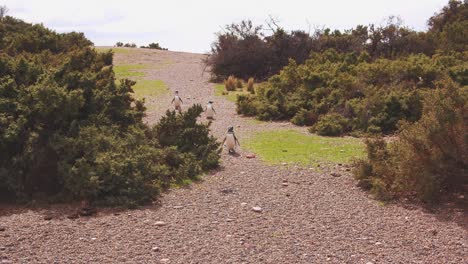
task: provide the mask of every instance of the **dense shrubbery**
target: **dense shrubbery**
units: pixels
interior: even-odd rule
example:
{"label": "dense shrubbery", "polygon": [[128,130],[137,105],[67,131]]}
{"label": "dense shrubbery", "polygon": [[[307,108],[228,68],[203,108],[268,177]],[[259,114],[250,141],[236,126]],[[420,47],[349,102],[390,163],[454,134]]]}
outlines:
{"label": "dense shrubbery", "polygon": [[443,86],[427,94],[424,101],[424,109],[421,119],[413,124],[403,124],[397,140],[387,144],[382,138],[367,142],[368,159],[358,161],[355,171],[355,176],[362,187],[369,189],[380,199],[387,199],[397,195],[417,195],[422,201],[434,201],[443,193],[449,191],[461,191],[468,182],[468,87],[458,88],[448,80]]}
{"label": "dense shrubbery", "polygon": [[160,43],[151,43],[147,46],[141,46],[141,48],[153,49],[162,50],[168,50],[167,48],[163,48],[158,44]]}
{"label": "dense shrubbery", "polygon": [[[61,200],[87,199],[107,204],[122,204],[133,205],[151,201],[161,189],[187,178],[192,178],[203,171],[217,166],[219,157],[218,145],[213,138],[208,136],[208,126],[195,123],[202,110],[198,105],[180,115],[170,112],[152,129],[142,123],[145,109],[143,103],[132,97],[134,81],[125,80],[115,83],[111,52],[98,53],[91,47],[92,43],[79,33],[58,34],[39,25],[32,25],[10,17],[3,17],[0,23],[0,192],[2,197],[16,200],[29,200],[34,193],[44,193]],[[168,132],[177,137],[167,139]]]}
{"label": "dense shrubbery", "polygon": [[[263,86],[260,92],[254,95],[238,97],[238,114],[253,115],[262,120],[272,120],[287,119],[298,125],[313,126],[311,130],[326,135],[339,135],[345,132],[383,134],[393,133],[397,128],[397,123],[403,120],[414,122],[420,118],[422,107],[422,92],[433,88],[439,80],[451,79],[463,86],[467,85],[468,55],[466,48],[466,40],[456,39],[446,40],[447,30],[453,27],[459,28],[458,34],[466,34],[466,29],[457,27],[466,23],[466,16],[460,15],[466,13],[468,4],[451,1],[448,7],[429,21],[433,27],[427,32],[417,33],[421,35],[430,35],[431,42],[428,51],[410,49],[417,44],[409,43],[407,47],[399,42],[404,43],[404,28],[391,24],[381,30],[380,34],[373,33],[369,36],[362,27],[351,35],[362,35],[364,46],[354,45],[337,45],[338,42],[349,37],[335,33],[327,33],[323,36],[326,46],[335,48],[312,53],[302,65],[291,59],[279,74],[271,77]],[[367,41],[377,36],[384,39],[376,43]],[[440,21],[455,23],[442,26]],[[447,12],[451,18],[442,19]],[[435,27],[443,28],[438,32]],[[460,48],[451,50],[455,46]]]}
{"label": "dense shrubbery", "polygon": [[326,29],[318,30],[311,35],[303,31],[295,31],[287,32],[272,21],[268,24],[270,35],[264,35],[263,26],[254,26],[251,21],[243,21],[238,24],[227,25],[223,32],[219,33],[216,40],[213,44],[211,53],[206,62],[210,67],[214,80],[221,81],[231,75],[244,79],[252,77],[258,80],[263,80],[277,73],[288,64],[288,59],[293,59],[296,63],[301,64],[308,59],[311,52],[323,52],[329,49],[333,49],[340,53],[366,53],[370,59],[384,58],[393,59],[403,56],[421,53],[431,57],[438,50],[464,52],[468,44],[467,2],[451,0],[443,10],[429,20],[430,29],[426,32],[417,32],[405,26],[396,17],[390,17],[387,24],[379,26],[373,25],[365,26],[359,25],[351,29],[342,31]]}

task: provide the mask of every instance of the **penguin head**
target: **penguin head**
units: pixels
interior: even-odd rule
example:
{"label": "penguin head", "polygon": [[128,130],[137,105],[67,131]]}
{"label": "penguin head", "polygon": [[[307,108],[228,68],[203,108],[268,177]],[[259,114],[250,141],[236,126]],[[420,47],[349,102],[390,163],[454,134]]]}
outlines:
{"label": "penguin head", "polygon": [[214,102],[212,101],[208,101],[208,104],[212,104]]}
{"label": "penguin head", "polygon": [[178,94],[178,90],[176,90],[175,92],[176,96]]}
{"label": "penguin head", "polygon": [[229,128],[228,126],[228,132],[232,133],[233,131],[234,133],[234,127],[230,126]]}

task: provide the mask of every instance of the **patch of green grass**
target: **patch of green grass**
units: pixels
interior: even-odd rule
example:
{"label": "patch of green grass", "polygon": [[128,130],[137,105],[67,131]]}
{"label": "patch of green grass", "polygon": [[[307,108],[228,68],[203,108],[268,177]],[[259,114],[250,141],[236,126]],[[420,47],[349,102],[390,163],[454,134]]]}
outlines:
{"label": "patch of green grass", "polygon": [[362,140],[356,138],[330,137],[323,137],[315,135],[308,135],[300,133],[294,130],[284,130],[258,132],[244,142],[243,146],[259,155],[265,161],[270,164],[289,163],[295,163],[305,165],[316,165],[320,163],[349,163],[355,158],[360,158],[364,156],[364,145]]}
{"label": "patch of green grass", "polygon": [[246,94],[248,94],[247,93],[241,90],[227,92],[227,94],[222,94],[225,93],[226,93],[224,84],[215,84],[215,95],[218,96],[224,96],[228,101],[235,102],[237,101],[237,95]]}
{"label": "patch of green grass", "polygon": [[119,79],[135,77],[143,77],[145,73],[140,70],[148,68],[148,65],[140,64],[125,64],[123,65],[114,65],[113,68],[116,78]]}
{"label": "patch of green grass", "polygon": [[95,47],[95,50],[98,52],[103,53],[108,51],[111,50],[115,53],[113,54],[126,54],[138,51],[136,48],[121,48],[111,47],[113,48],[107,47]]}
{"label": "patch of green grass", "polygon": [[137,80],[137,83],[133,87],[135,98],[139,99],[146,98],[152,98],[160,96],[165,94],[169,92],[167,85],[161,80]]}

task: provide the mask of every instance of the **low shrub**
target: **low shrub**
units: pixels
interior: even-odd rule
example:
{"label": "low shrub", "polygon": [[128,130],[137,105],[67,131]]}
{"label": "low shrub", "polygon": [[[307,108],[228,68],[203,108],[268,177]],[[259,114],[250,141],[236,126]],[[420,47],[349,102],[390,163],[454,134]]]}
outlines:
{"label": "low shrub", "polygon": [[243,88],[243,81],[241,79],[237,78],[236,81],[236,88],[241,89]]}
{"label": "low shrub", "polygon": [[245,91],[250,93],[253,94],[255,93],[254,83],[254,79],[252,76],[250,79],[249,77],[247,84],[245,88]]}
{"label": "low shrub", "polygon": [[225,87],[226,91],[236,91],[237,79],[233,76],[232,75],[228,77],[224,82]]}
{"label": "low shrub", "polygon": [[299,126],[310,126],[314,125],[317,121],[317,115],[311,111],[309,111],[305,109],[300,109],[296,114],[291,120],[292,123]]}
{"label": "low shrub", "polygon": [[382,139],[367,141],[368,159],[358,161],[354,174],[360,185],[369,188],[379,199],[385,199],[397,196],[415,195],[423,201],[432,202],[438,200],[443,193],[461,191],[464,185],[468,184],[468,129],[467,114],[468,87],[459,88],[449,80],[445,80],[439,88],[427,94],[424,100],[424,107],[421,119],[413,124],[407,123],[403,124],[396,140],[388,144]]}
{"label": "low shrub", "polygon": [[316,124],[310,129],[311,131],[323,136],[339,136],[343,134],[343,133],[347,131],[348,121],[348,120],[341,115],[336,113],[331,113],[320,117]]}

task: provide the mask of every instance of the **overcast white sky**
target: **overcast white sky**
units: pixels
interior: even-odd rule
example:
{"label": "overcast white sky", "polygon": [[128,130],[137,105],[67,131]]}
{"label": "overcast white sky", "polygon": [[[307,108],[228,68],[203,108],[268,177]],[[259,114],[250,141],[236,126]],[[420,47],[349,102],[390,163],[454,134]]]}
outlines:
{"label": "overcast white sky", "polygon": [[325,26],[334,29],[344,29],[353,27],[359,24],[380,23],[389,15],[396,15],[402,18],[405,25],[418,30],[425,30],[427,19],[446,4],[449,0],[256,0],[192,0],[155,0],[151,1],[135,0],[79,0],[75,1],[29,0],[0,0],[0,5],[6,5],[9,9],[9,15],[31,22],[40,23],[59,32],[81,31],[98,46],[114,44],[118,41],[127,42],[134,42],[138,45],[146,45],[151,42],[158,42],[164,47],[178,51],[206,52],[215,38],[214,33],[218,32],[224,25],[250,18],[255,22],[262,23],[271,15],[279,20],[281,25],[287,29],[301,29],[308,30],[309,26]]}

